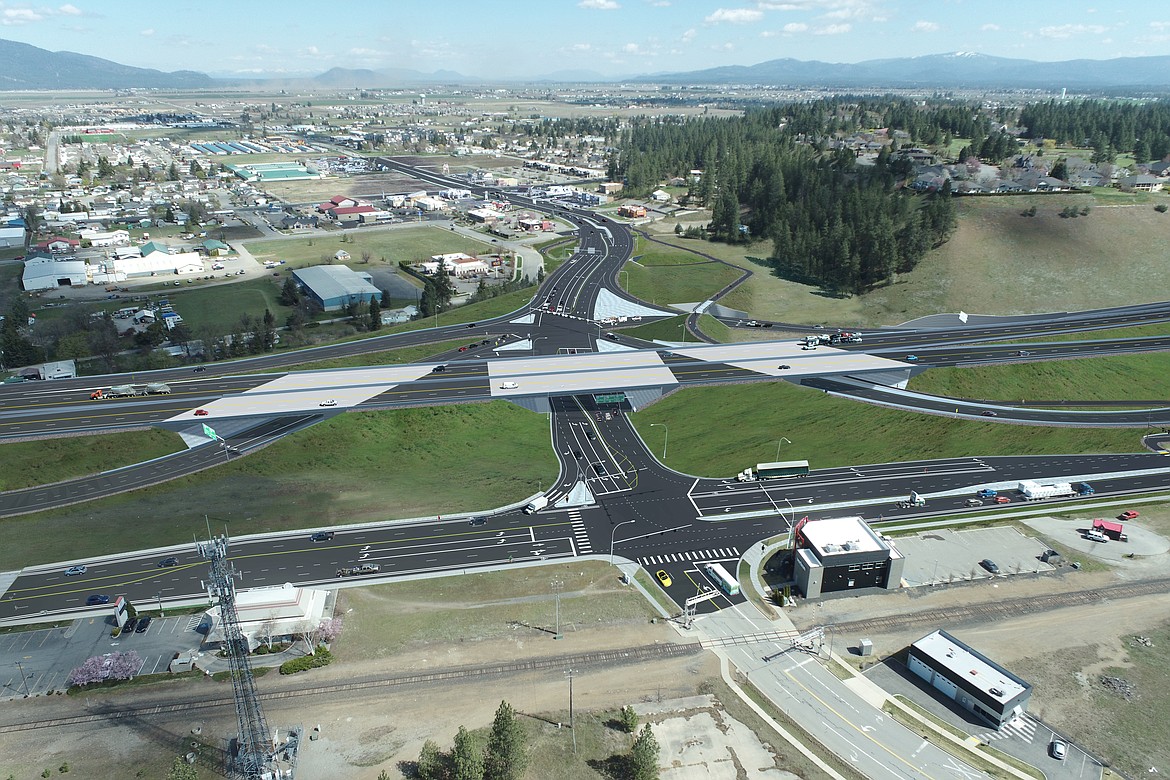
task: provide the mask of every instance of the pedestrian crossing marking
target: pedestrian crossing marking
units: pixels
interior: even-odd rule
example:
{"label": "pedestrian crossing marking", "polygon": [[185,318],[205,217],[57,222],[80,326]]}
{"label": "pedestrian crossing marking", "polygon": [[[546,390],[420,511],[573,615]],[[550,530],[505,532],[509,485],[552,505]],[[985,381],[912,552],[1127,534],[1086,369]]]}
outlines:
{"label": "pedestrian crossing marking", "polygon": [[1021,716],[1006,723],[996,731],[990,731],[975,736],[985,742],[1002,739],[1017,738],[1028,744],[1032,743],[1035,737],[1037,729],[1037,723],[1026,716]]}
{"label": "pedestrian crossing marking", "polygon": [[682,553],[670,553],[640,558],[637,560],[641,565],[646,566],[689,561],[707,561],[726,560],[738,558],[740,554],[739,548],[718,548],[714,549],[695,551],[689,551]]}

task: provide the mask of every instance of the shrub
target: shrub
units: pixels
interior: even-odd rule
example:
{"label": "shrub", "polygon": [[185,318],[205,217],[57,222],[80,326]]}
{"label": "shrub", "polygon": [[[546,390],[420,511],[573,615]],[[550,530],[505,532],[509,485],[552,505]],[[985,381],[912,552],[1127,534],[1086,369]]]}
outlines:
{"label": "shrub", "polygon": [[292,674],[327,665],[332,662],[332,654],[325,646],[318,646],[312,655],[300,657],[283,663],[279,668],[280,673],[285,675]]}
{"label": "shrub", "polygon": [[1156,211],[1160,213],[1166,213],[1169,207],[1165,204],[1158,204],[1155,208]]}

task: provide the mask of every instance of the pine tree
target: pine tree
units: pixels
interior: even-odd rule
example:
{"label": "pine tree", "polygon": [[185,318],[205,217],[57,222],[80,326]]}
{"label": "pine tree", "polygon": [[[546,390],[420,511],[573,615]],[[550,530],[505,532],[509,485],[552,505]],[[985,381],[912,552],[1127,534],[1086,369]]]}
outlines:
{"label": "pine tree", "polygon": [[489,736],[485,759],[484,780],[519,780],[525,769],[526,761],[523,730],[516,718],[513,709],[506,701],[502,701],[496,713]]}
{"label": "pine tree", "polygon": [[368,306],[368,330],[373,331],[381,330],[381,307],[379,301],[376,297],[371,297]]}
{"label": "pine tree", "polygon": [[417,773],[420,780],[441,780],[443,773],[442,758],[437,744],[429,739],[424,742],[417,763]]}
{"label": "pine tree", "polygon": [[631,780],[656,780],[659,776],[659,757],[660,749],[649,724],[646,724],[635,740],[628,757]]}
{"label": "pine tree", "polygon": [[484,776],[484,758],[475,741],[466,729],[461,725],[455,738],[452,752],[453,770],[452,780],[482,780]]}

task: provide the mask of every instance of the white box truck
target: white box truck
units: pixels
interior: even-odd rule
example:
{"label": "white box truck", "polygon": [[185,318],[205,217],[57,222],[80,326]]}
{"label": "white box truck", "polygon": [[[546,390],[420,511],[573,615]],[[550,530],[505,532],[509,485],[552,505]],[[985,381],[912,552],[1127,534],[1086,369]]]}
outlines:
{"label": "white box truck", "polygon": [[548,498],[542,495],[537,497],[524,507],[522,511],[526,514],[533,514],[548,506],[549,502]]}

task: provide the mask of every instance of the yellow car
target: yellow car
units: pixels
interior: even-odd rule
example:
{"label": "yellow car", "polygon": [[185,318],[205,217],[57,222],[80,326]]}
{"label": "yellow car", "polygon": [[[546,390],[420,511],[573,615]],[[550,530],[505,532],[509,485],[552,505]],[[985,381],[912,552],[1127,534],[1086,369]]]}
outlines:
{"label": "yellow car", "polygon": [[655,573],[657,578],[663,587],[669,587],[672,585],[672,581],[668,573],[664,570],[659,570]]}

